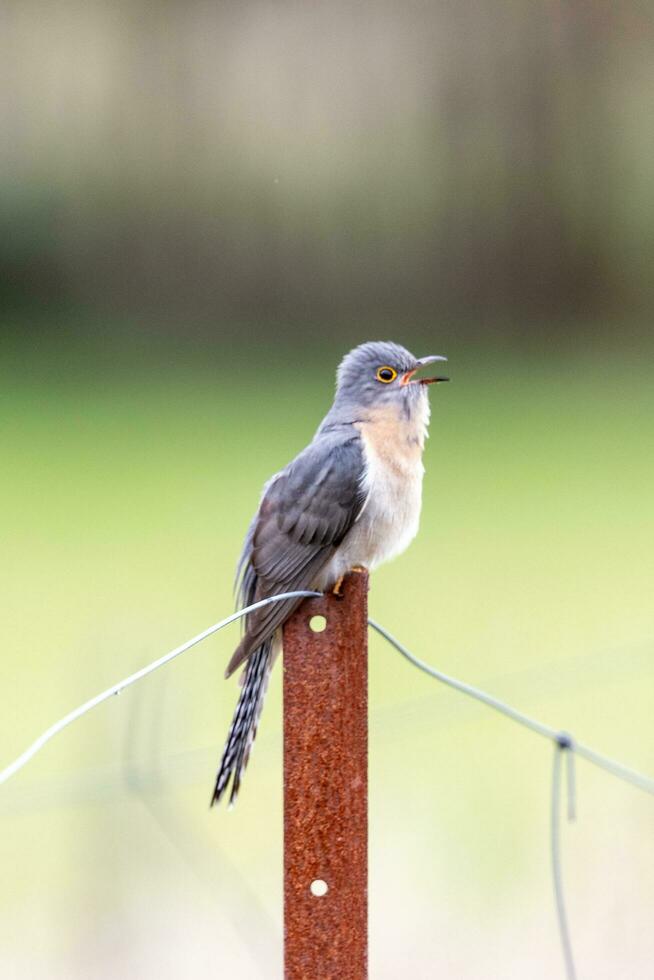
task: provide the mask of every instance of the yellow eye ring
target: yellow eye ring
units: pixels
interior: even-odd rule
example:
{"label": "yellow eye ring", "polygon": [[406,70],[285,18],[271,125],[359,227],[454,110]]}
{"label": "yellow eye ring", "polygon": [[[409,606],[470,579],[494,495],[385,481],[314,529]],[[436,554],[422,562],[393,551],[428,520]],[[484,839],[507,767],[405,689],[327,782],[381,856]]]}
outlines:
{"label": "yellow eye ring", "polygon": [[397,377],[397,371],[393,368],[387,365],[385,365],[378,368],[375,376],[377,380],[384,384],[388,384],[394,381]]}

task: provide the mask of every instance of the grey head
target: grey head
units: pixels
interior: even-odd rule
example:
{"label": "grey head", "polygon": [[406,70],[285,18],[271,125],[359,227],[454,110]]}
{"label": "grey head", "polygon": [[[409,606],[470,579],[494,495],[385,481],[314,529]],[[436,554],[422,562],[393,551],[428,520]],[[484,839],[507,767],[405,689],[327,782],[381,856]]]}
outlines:
{"label": "grey head", "polygon": [[449,380],[444,377],[421,377],[416,375],[423,366],[448,359],[437,354],[419,358],[400,345],[385,341],[376,341],[362,344],[351,351],[344,357],[338,369],[336,393],[330,417],[344,420],[354,411],[379,406],[395,406],[405,414],[411,415],[412,409],[418,402],[427,397],[427,385]]}

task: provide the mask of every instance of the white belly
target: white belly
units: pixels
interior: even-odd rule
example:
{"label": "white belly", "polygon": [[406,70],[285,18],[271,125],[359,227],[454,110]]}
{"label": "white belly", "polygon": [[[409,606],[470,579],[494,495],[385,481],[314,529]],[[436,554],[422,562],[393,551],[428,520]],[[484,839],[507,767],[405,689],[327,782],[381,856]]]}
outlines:
{"label": "white belly", "polygon": [[364,488],[367,492],[367,499],[360,516],[344,539],[339,549],[321,575],[318,587],[324,589],[329,587],[351,568],[358,565],[371,570],[404,551],[417,534],[421,508],[423,468],[421,455],[412,454],[408,459],[393,454],[392,465],[375,451],[374,445],[363,437],[367,466]]}

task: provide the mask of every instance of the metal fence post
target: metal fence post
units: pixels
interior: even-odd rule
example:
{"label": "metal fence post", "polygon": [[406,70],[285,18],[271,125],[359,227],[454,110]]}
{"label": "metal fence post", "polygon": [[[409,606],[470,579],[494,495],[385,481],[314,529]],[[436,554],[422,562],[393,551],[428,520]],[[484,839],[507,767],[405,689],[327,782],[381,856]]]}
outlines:
{"label": "metal fence post", "polygon": [[[341,597],[331,595],[305,600],[284,626],[284,876],[285,980],[366,980],[367,971],[367,572],[354,572],[344,580]],[[323,623],[313,617],[324,617],[324,631],[316,631]]]}

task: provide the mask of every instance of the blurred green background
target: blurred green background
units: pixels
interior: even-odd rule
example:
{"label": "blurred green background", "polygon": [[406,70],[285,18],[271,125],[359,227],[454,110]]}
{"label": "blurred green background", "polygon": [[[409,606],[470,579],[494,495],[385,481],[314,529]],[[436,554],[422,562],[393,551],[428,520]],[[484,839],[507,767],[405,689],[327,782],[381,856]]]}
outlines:
{"label": "blurred green background", "polygon": [[[434,390],[421,534],[406,555],[373,576],[370,612],[420,656],[636,768],[653,773],[654,392],[651,384],[654,139],[651,110],[654,9],[651,4],[417,3],[125,3],[24,0],[2,6],[3,97],[0,184],[0,491],[2,555],[0,766],[7,763],[55,718],[230,612],[233,568],[262,483],[307,443],[331,400],[335,366],[347,349],[367,339],[394,338],[417,352],[448,354],[452,384]],[[208,811],[212,781],[237,693],[221,676],[239,632],[232,627],[70,728],[0,791],[0,972],[9,979],[281,976],[281,677],[276,672],[237,809]],[[371,640],[371,977],[480,979],[563,976],[548,868],[550,746],[418,673],[375,636]],[[580,978],[650,977],[654,950],[654,800],[579,762],[579,821],[564,829],[564,874]]]}

